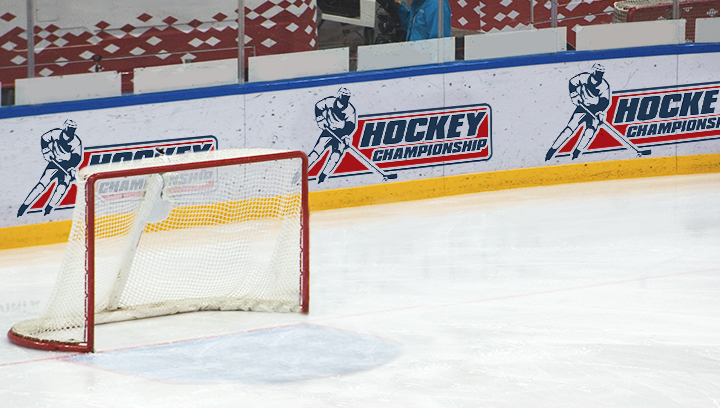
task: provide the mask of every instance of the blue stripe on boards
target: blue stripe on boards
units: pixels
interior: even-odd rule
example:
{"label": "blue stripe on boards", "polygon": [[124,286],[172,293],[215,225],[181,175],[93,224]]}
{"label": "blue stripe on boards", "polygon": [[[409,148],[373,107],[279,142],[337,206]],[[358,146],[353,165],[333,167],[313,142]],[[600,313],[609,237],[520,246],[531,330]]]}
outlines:
{"label": "blue stripe on boards", "polygon": [[27,106],[9,106],[0,108],[0,119],[58,113],[110,108],[218,97],[297,89],[384,80],[429,75],[535,65],[639,57],[709,53],[720,53],[720,43],[709,44],[686,44],[674,46],[661,46],[593,51],[570,51],[553,54],[538,55],[471,61],[458,61],[437,65],[428,65],[376,71],[351,72],[339,75],[293,79],[291,80],[215,87],[137,95],[125,95],[117,97]]}

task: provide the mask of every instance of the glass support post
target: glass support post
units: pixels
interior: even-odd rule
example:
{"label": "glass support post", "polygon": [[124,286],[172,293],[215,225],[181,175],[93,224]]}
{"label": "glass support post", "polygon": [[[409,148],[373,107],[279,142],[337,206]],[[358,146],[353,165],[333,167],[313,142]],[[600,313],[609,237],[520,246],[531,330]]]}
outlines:
{"label": "glass support post", "polygon": [[243,85],[245,81],[245,67],[244,44],[244,16],[244,0],[238,0],[238,13],[237,11],[238,19],[238,84]]}
{"label": "glass support post", "polygon": [[27,58],[28,74],[28,78],[34,78],[35,70],[35,56],[34,49],[35,45],[34,40],[35,12],[35,7],[34,0],[26,0],[27,16],[26,24],[27,34]]}
{"label": "glass support post", "polygon": [[530,0],[530,23],[531,27],[534,27],[535,20],[534,19],[534,10],[535,0]]}
{"label": "glass support post", "polygon": [[438,20],[438,63],[443,65],[444,61],[444,44],[443,40],[444,28],[443,24],[444,20],[443,14],[444,12],[444,0],[438,0],[438,14],[437,12]]}

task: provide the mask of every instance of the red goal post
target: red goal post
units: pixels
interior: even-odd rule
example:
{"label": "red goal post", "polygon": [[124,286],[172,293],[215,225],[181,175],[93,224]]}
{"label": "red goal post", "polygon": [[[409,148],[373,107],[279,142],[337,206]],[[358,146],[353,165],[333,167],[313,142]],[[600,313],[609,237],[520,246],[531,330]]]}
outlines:
{"label": "red goal post", "polygon": [[16,323],[8,333],[9,340],[19,345],[36,349],[88,352],[94,351],[94,324],[205,310],[279,311],[309,313],[309,218],[307,172],[308,158],[303,152],[265,149],[229,149],[86,167],[78,175],[78,193],[71,231],[59,275],[49,301],[41,317]]}

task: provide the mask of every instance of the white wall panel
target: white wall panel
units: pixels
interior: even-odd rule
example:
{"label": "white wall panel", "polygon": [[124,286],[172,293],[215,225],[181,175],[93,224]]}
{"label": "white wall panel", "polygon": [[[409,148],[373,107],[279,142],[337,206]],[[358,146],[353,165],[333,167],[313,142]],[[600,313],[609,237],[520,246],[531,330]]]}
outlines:
{"label": "white wall panel", "polygon": [[700,18],[696,20],[695,33],[695,43],[720,43],[720,18]]}
{"label": "white wall panel", "polygon": [[200,88],[236,84],[238,83],[238,66],[237,59],[222,60],[140,68],[134,69],[134,92],[138,94]]}
{"label": "white wall panel", "polygon": [[434,39],[406,42],[385,44],[362,46],[358,47],[358,62],[357,71],[387,69],[420,65],[433,64],[441,62],[449,62],[455,60],[455,40],[452,36],[441,40]]}
{"label": "white wall panel", "polygon": [[675,45],[685,43],[685,28],[686,20],[667,20],[644,22],[638,22],[584,26],[577,26],[576,50],[600,50],[665,45]]}
{"label": "white wall panel", "polygon": [[47,103],[82,100],[121,96],[121,77],[120,73],[112,71],[82,74],[60,76],[17,79],[15,83],[15,105],[33,105]]}
{"label": "white wall panel", "polygon": [[345,73],[349,71],[349,47],[331,49],[252,57],[248,58],[248,82],[268,81]]}
{"label": "white wall panel", "polygon": [[465,36],[465,60],[472,60],[498,58],[527,55],[558,53],[567,49],[566,27],[553,28],[524,30],[507,32],[502,32]]}

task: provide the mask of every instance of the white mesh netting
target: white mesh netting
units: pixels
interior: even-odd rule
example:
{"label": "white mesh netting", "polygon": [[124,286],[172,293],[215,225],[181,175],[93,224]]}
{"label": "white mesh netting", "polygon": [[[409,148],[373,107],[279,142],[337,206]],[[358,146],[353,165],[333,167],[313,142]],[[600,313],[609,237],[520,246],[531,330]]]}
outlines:
{"label": "white mesh netting", "polygon": [[[101,323],[200,310],[300,311],[302,306],[302,158],[292,158],[178,171],[164,171],[159,174],[100,179],[95,182],[95,322]],[[86,268],[85,180],[94,173],[221,160],[279,153],[275,150],[250,149],[246,150],[227,150],[170,156],[85,168],[78,175],[78,193],[71,231],[58,279],[44,312],[40,318],[24,321],[13,326],[11,332],[20,337],[55,343],[84,343],[87,339],[85,308]]]}

